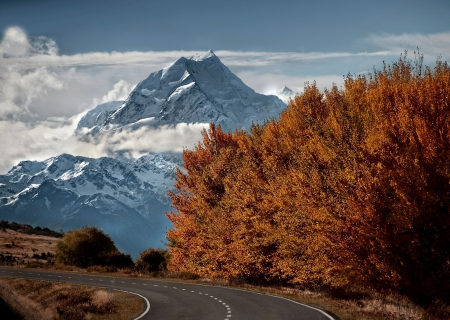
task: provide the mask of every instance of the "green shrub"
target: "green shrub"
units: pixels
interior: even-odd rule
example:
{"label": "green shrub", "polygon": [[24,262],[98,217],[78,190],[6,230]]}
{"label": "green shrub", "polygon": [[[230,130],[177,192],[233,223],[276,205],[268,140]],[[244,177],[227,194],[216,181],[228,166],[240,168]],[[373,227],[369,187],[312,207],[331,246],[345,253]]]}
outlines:
{"label": "green shrub", "polygon": [[[109,236],[96,227],[85,226],[81,229],[68,232],[63,236],[62,240],[58,242],[55,257],[57,262],[66,265],[72,265],[84,268],[96,265],[106,265],[111,261],[123,261],[127,260],[126,255],[120,258],[121,253],[117,254],[118,250]],[[117,258],[111,258],[115,256]]]}
{"label": "green shrub", "polygon": [[167,263],[169,258],[169,254],[167,250],[161,249],[150,248],[140,253],[139,257],[134,266],[139,270],[145,272],[149,272],[162,271],[167,270]]}

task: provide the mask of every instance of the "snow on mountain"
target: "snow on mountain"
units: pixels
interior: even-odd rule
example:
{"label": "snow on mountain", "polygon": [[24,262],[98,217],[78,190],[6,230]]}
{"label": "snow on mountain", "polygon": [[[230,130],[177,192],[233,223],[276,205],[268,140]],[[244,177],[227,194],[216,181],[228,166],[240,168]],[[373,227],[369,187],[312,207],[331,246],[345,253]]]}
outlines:
{"label": "snow on mountain", "polygon": [[296,96],[300,94],[297,92],[295,92],[286,86],[283,87],[283,88],[279,90],[276,94],[276,96],[286,104],[288,104],[291,99],[292,101],[295,97]]}
{"label": "snow on mountain", "polygon": [[[165,231],[171,225],[163,213],[171,209],[167,192],[174,186],[174,174],[177,168],[182,168],[181,156],[164,153],[149,153],[137,159],[131,159],[118,154],[97,159],[64,154],[41,161],[22,161],[5,175],[0,175],[0,219],[8,220],[57,229],[70,230],[87,225],[95,225],[109,233],[120,250],[130,253],[134,257],[150,246],[161,247],[165,237]],[[273,95],[268,96],[257,93],[246,85],[224,65],[212,51],[188,58],[180,58],[164,69],[151,73],[148,78],[140,82],[125,101],[113,101],[102,104],[86,113],[79,122],[75,134],[81,139],[116,130],[133,130],[143,126],[158,127],[162,125],[174,126],[180,123],[207,123],[214,122],[227,131],[244,128],[248,130],[253,122],[263,123],[267,118],[276,118],[286,106],[280,99]]]}
{"label": "snow on mountain", "polygon": [[96,128],[105,122],[106,119],[118,109],[119,109],[125,101],[111,101],[99,105],[93,109],[87,112],[80,120],[77,126],[76,131],[80,132],[84,130],[88,131],[93,128]]}
{"label": "snow on mountain", "polygon": [[211,50],[203,54],[187,58],[182,57],[164,69],[151,73],[148,78],[140,82],[121,106],[115,111],[109,113],[105,119],[106,112],[99,109],[88,115],[79,128],[87,128],[93,133],[108,131],[112,128],[121,128],[126,126],[135,125],[141,120],[146,119],[142,124],[154,126],[169,125],[175,125],[179,123],[207,123],[214,122],[222,125],[223,130],[231,130],[243,128],[248,129],[253,122],[263,123],[265,119],[277,117],[286,105],[275,96],[268,96],[257,93],[246,85],[224,65]]}
{"label": "snow on mountain", "polygon": [[[182,165],[178,157],[168,154],[148,154],[136,159],[117,159],[105,157],[97,159],[64,154],[42,161],[22,161],[5,175],[0,175],[0,219],[67,230],[81,227],[87,224],[97,226],[110,233],[120,250],[130,253],[135,257],[150,246],[160,246],[165,237],[164,233],[169,224],[163,213],[171,209],[166,194],[173,185],[175,170]],[[118,230],[125,232],[121,234]]]}

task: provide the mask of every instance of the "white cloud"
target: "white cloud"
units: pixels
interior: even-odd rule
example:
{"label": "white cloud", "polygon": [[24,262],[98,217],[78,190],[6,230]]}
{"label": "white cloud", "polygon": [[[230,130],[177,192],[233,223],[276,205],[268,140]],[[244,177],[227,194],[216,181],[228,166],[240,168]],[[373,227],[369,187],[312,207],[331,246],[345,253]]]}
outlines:
{"label": "white cloud", "polygon": [[418,33],[412,34],[405,33],[400,35],[387,34],[379,35],[371,35],[364,41],[367,43],[382,49],[391,51],[392,52],[401,53],[405,50],[409,50],[410,52],[417,51],[417,46],[422,54],[423,52],[425,59],[433,60],[440,55],[445,59],[450,59],[450,30],[449,32],[445,32],[433,34],[422,34]]}
{"label": "white cloud", "polygon": [[180,123],[175,126],[163,126],[155,128],[144,126],[136,130],[130,129],[106,133],[96,139],[96,146],[104,154],[108,154],[118,152],[126,152],[136,157],[148,151],[159,152],[169,151],[181,153],[185,147],[191,148],[202,139],[201,132],[203,128],[208,128],[210,124],[200,123],[190,124],[184,123]]}
{"label": "white cloud", "polygon": [[55,41],[45,36],[41,36],[30,39],[25,32],[25,31],[18,27],[14,26],[9,28],[5,31],[4,36],[0,44],[0,51],[1,55],[11,58],[12,57],[30,57],[34,55],[40,55],[57,56],[58,52],[58,47]]}
{"label": "white cloud", "polygon": [[217,51],[216,53],[226,65],[235,66],[260,66],[275,65],[285,63],[296,63],[308,61],[315,61],[329,59],[338,59],[356,57],[379,57],[391,55],[393,53],[387,51],[352,53],[342,52],[333,52],[329,53],[319,52],[297,53],[298,52],[250,52],[228,51]]}
{"label": "white cloud", "polygon": [[8,171],[13,165],[22,160],[42,160],[54,155],[70,151],[76,141],[71,136],[80,118],[80,114],[71,118],[52,118],[42,122],[34,123],[27,123],[19,121],[4,120],[0,120],[0,144],[2,151],[2,157],[0,157],[0,174]]}
{"label": "white cloud", "polygon": [[0,157],[0,174],[5,173],[20,161],[27,160],[43,160],[59,154],[65,153],[96,158],[109,155],[115,152],[125,152],[136,157],[150,151],[157,152],[165,151],[182,152],[184,147],[193,148],[196,143],[202,139],[201,134],[202,129],[209,124],[190,124],[182,123],[174,127],[164,126],[156,129],[142,126],[139,130],[124,130],[120,132],[109,132],[92,141],[81,141],[72,135],[79,120],[83,114],[69,118],[55,118],[42,122],[32,124],[16,121],[0,121],[0,145],[2,149],[2,157]]}
{"label": "white cloud", "polygon": [[31,69],[26,69],[9,64],[11,57],[20,57],[20,59],[27,59],[34,55],[48,55],[57,53],[57,47],[54,41],[45,37],[41,37],[37,38],[31,43],[24,31],[17,27],[11,27],[6,30],[4,37],[0,43],[0,119],[15,119],[23,117],[28,118],[34,115],[30,108],[31,104],[37,99],[47,94],[49,90],[59,90],[63,88],[63,83],[57,74],[43,66],[39,66]]}
{"label": "white cloud", "polygon": [[32,47],[29,42],[28,38],[26,34],[23,30],[18,27],[9,27],[6,31],[2,40],[0,43],[0,52],[4,55],[12,57],[17,56],[27,56],[32,49]]}
{"label": "white cloud", "polygon": [[137,85],[133,85],[124,80],[121,80],[114,84],[114,86],[112,90],[111,90],[100,99],[94,98],[93,104],[92,107],[94,107],[102,103],[112,101],[125,100],[134,88]]}
{"label": "white cloud", "polygon": [[248,85],[253,88],[262,88],[261,92],[265,94],[274,94],[278,91],[285,85],[295,92],[303,92],[305,83],[309,82],[311,84],[315,81],[319,89],[323,90],[326,88],[330,89],[333,83],[340,86],[344,83],[342,75],[328,75],[316,76],[312,75],[308,76],[292,76],[280,74],[260,73],[253,71],[241,71],[236,74]]}
{"label": "white cloud", "polygon": [[22,72],[6,66],[0,60],[0,69],[2,73],[0,77],[0,119],[15,118],[23,116],[33,116],[33,112],[29,108],[33,101],[47,94],[49,90],[59,90],[63,88],[63,83],[56,73],[50,71],[43,67],[38,68]]}

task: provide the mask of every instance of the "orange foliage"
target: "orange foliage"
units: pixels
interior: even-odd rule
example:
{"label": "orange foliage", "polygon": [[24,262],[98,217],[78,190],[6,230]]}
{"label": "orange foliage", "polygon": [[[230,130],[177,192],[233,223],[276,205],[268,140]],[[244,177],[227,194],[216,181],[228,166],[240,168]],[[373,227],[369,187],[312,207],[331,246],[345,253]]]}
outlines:
{"label": "orange foliage", "polygon": [[184,150],[185,172],[177,171],[176,191],[170,194],[175,211],[166,214],[175,227],[167,233],[171,254],[170,269],[191,272],[210,277],[239,278],[290,283],[305,287],[320,286],[337,287],[349,284],[368,286],[380,291],[394,291],[406,293],[423,302],[438,298],[450,301],[450,243],[449,238],[450,216],[450,67],[439,60],[434,69],[423,67],[421,55],[414,61],[407,60],[406,55],[396,62],[366,76],[346,76],[343,90],[334,86],[322,93],[314,84],[305,86],[304,93],[294,99],[277,121],[270,121],[262,126],[254,125],[251,132],[224,133],[212,123],[209,131],[203,131],[203,141],[192,150]]}

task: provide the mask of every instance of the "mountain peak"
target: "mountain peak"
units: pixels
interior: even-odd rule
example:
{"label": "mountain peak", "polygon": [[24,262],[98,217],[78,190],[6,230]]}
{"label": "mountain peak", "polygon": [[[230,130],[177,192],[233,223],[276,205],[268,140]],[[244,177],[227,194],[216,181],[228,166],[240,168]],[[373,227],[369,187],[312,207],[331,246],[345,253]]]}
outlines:
{"label": "mountain peak", "polygon": [[293,90],[289,88],[285,85],[282,89],[279,90],[277,94],[294,94],[294,91]]}
{"label": "mountain peak", "polygon": [[[208,51],[194,56],[189,59],[182,57],[163,69],[152,73],[137,85],[123,104],[119,107],[106,110],[96,110],[89,113],[89,119],[84,119],[78,128],[90,134],[107,131],[111,129],[120,130],[125,127],[135,129],[142,125],[153,126],[169,125],[174,126],[180,123],[213,123],[220,124],[225,131],[231,131],[235,129],[250,128],[252,123],[262,123],[269,118],[277,118],[286,105],[276,97],[259,94],[245,84],[222,63],[212,50]],[[151,119],[143,123],[141,119]]]}
{"label": "mountain peak", "polygon": [[217,57],[212,50],[208,50],[207,52],[200,54],[195,55],[191,57],[191,60],[198,61],[203,61],[207,59],[214,58],[214,57],[217,58]]}
{"label": "mountain peak", "polygon": [[281,99],[284,103],[288,104],[290,100],[294,99],[295,97],[296,96],[300,94],[298,92],[294,92],[293,90],[289,88],[285,85],[283,88],[278,91],[276,95],[277,95],[279,99]]}

